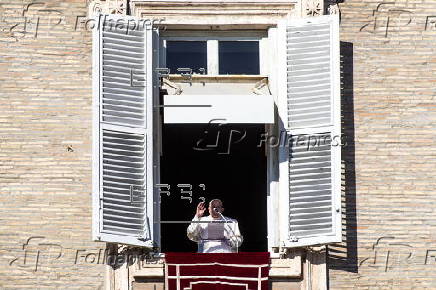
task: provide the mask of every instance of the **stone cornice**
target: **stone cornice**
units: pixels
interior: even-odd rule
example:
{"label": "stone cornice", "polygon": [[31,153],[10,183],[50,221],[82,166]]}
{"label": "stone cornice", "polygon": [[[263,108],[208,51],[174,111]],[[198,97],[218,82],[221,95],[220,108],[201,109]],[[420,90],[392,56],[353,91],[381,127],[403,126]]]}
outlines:
{"label": "stone cornice", "polygon": [[286,0],[272,0],[268,1],[264,0],[200,0],[196,1],[178,0],[130,0],[130,7],[133,15],[139,17],[165,18],[165,24],[172,25],[172,24],[181,25],[197,25],[201,24],[226,26],[236,25],[251,24],[268,25],[273,23],[277,23],[277,18],[283,18],[291,16],[295,16],[295,7],[298,1]]}
{"label": "stone cornice", "polygon": [[256,5],[275,5],[280,4],[284,5],[295,4],[299,1],[297,0],[269,0],[271,1],[263,0],[130,0],[131,3],[156,4],[154,5],[177,5],[190,6],[213,5],[232,5],[243,4],[247,5],[251,4]]}

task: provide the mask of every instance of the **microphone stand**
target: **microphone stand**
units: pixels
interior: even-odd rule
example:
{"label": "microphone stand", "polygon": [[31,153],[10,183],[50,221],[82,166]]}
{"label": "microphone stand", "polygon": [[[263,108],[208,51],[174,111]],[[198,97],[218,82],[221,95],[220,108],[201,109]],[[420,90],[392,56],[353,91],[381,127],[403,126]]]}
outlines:
{"label": "microphone stand", "polygon": [[[236,241],[236,253],[238,253],[238,251],[239,245],[238,240],[235,233],[231,227],[230,228],[230,229]],[[232,221],[229,222],[217,209],[218,208],[214,208],[214,211],[218,213],[225,222],[225,224],[230,223],[235,223]]]}

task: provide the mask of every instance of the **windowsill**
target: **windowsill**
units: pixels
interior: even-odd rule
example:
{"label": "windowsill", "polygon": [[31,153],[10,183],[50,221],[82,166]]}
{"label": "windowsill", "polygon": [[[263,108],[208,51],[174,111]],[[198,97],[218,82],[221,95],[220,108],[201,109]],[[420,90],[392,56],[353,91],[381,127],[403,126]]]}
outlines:
{"label": "windowsill", "polygon": [[189,79],[189,76],[178,74],[169,74],[169,78],[171,81],[188,80],[188,79],[194,81],[227,81],[225,80],[233,81],[237,80],[246,81],[258,81],[269,77],[265,75],[213,75],[193,74]]}
{"label": "windowsill", "polygon": [[[269,278],[284,278],[288,279],[295,278],[301,278],[302,272],[302,261],[300,252],[296,252],[295,254],[290,257],[286,258],[271,258]],[[165,265],[161,259],[159,262],[151,264],[144,263],[139,270],[135,265],[131,267],[133,277],[138,278],[163,278]],[[164,254],[159,254],[160,258],[164,258]]]}

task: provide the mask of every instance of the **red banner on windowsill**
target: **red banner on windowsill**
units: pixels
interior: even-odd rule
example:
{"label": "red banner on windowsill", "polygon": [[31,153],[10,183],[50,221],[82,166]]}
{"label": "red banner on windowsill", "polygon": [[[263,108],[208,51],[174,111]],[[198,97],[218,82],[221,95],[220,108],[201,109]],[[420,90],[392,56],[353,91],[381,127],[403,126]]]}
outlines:
{"label": "red banner on windowsill", "polygon": [[166,284],[169,290],[201,290],[205,289],[210,290],[249,290],[268,290],[269,260],[269,252],[244,252],[241,253],[165,253],[165,274]]}

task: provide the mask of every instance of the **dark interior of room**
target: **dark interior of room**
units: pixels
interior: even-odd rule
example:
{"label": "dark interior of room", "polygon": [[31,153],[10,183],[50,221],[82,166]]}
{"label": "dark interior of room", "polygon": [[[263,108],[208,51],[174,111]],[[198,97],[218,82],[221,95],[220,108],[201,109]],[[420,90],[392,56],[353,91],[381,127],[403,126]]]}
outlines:
{"label": "dark interior of room", "polygon": [[[267,179],[265,148],[259,145],[264,129],[264,124],[228,124],[224,125],[212,124],[169,124],[163,126],[162,146],[163,154],[161,158],[161,184],[170,184],[170,195],[161,194],[161,226],[162,252],[197,252],[197,245],[186,237],[186,229],[189,224],[179,221],[189,221],[194,217],[197,205],[204,197],[207,203],[212,199],[218,198],[223,201],[225,210],[224,215],[238,220],[241,233],[245,239],[238,251],[244,252],[267,251],[267,209],[266,205]],[[189,187],[183,185],[192,184],[192,196],[188,193],[182,193],[181,190],[189,191]],[[167,223],[172,220],[176,223]]]}

